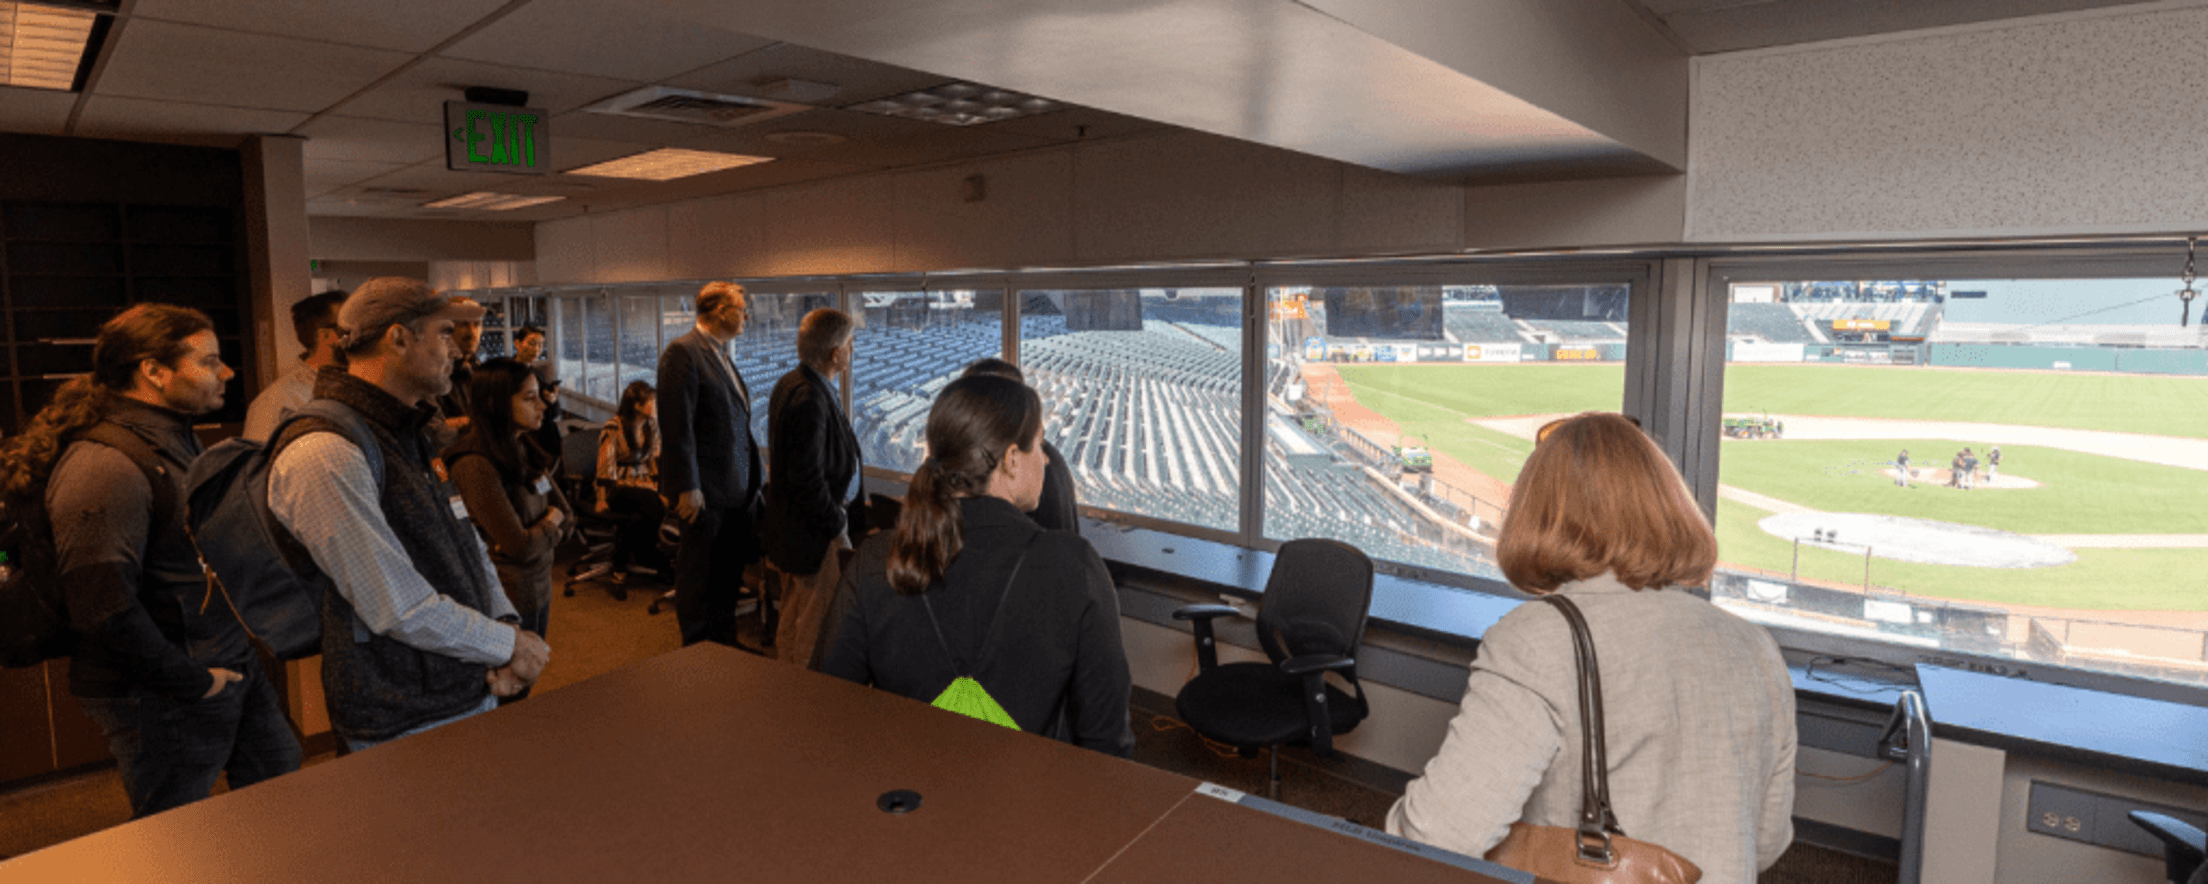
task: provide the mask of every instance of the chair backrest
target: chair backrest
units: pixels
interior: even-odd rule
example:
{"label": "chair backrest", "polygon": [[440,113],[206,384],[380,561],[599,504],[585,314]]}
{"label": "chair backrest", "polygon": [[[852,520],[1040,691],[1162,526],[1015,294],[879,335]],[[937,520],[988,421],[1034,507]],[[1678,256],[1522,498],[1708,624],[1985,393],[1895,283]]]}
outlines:
{"label": "chair backrest", "polygon": [[1285,542],[1276,554],[1256,621],[1258,636],[1264,650],[1275,663],[1301,654],[1328,653],[1355,657],[1370,606],[1374,574],[1372,560],[1358,548],[1335,540],[1307,538]]}
{"label": "chair backrest", "polygon": [[596,474],[599,427],[575,427],[563,437],[561,443],[561,471],[573,504],[585,509],[595,504]]}

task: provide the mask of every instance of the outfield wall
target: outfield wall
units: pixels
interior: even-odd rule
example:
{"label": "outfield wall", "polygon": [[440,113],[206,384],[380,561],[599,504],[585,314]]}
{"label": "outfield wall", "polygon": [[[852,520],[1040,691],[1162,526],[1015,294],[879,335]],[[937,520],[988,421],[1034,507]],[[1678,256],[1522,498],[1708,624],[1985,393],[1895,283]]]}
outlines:
{"label": "outfield wall", "polygon": [[2048,345],[2015,345],[1933,343],[1929,363],[1934,366],[2027,369],[2059,369],[2169,375],[2208,375],[2208,350],[2186,349],[2157,349]]}

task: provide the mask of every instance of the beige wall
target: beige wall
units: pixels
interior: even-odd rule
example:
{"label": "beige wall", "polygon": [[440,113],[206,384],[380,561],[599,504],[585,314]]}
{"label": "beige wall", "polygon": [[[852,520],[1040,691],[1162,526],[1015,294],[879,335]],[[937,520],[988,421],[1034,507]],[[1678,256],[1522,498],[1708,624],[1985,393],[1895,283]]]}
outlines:
{"label": "beige wall", "polygon": [[[1686,188],[1678,176],[1473,188],[1386,173],[1196,132],[1138,136],[926,169],[844,178],[541,223],[536,231],[537,280],[549,284],[677,279],[1056,267],[1189,260],[1446,254],[1470,248],[1614,246],[1678,242]],[[963,202],[960,182],[975,174],[984,178],[985,200]]]}
{"label": "beige wall", "polygon": [[375,261],[526,261],[532,259],[535,246],[532,224],[525,222],[427,220],[332,216],[306,218],[312,259],[326,260]]}
{"label": "beige wall", "polygon": [[2196,231],[2208,223],[2208,151],[2201,150],[2199,121],[2208,111],[2198,47],[2208,40],[2208,7],[2163,3],[1695,59],[1691,112],[1689,240],[1709,242]]}

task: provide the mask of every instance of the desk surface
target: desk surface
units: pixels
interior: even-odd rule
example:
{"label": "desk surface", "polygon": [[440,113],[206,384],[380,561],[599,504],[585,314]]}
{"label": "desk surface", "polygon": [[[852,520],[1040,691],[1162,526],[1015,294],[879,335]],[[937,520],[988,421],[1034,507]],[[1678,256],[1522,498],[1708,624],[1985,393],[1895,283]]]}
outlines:
{"label": "desk surface", "polygon": [[[461,722],[0,864],[0,878],[14,880],[379,882],[425,880],[1083,881],[1108,868],[1141,869],[1144,862],[1176,859],[1232,869],[1286,859],[1345,868],[1434,867],[1462,881],[1499,880],[1197,794],[1193,779],[931,709],[922,704],[715,646],[703,644]],[[921,793],[919,809],[895,816],[877,808],[879,795],[899,788]]]}
{"label": "desk surface", "polygon": [[1936,736],[2018,752],[2063,758],[2117,770],[2198,785],[2208,785],[2208,710],[2200,707],[1920,664],[1916,669]]}

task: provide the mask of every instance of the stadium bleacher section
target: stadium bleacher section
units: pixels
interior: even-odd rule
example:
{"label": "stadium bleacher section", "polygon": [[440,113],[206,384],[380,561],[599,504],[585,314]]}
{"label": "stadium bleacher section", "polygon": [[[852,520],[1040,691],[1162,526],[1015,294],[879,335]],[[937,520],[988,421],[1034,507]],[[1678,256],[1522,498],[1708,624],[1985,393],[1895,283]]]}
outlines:
{"label": "stadium bleacher section", "polygon": [[1529,339],[1520,331],[1519,326],[1497,309],[1464,309],[1450,308],[1445,313],[1445,331],[1459,343],[1529,343]]}
{"label": "stadium bleacher section", "polygon": [[1830,343],[1829,339],[1808,326],[1792,305],[1772,303],[1735,303],[1730,305],[1727,320],[1728,334],[1735,336],[1752,336],[1771,343],[1792,343],[1819,344]]}

